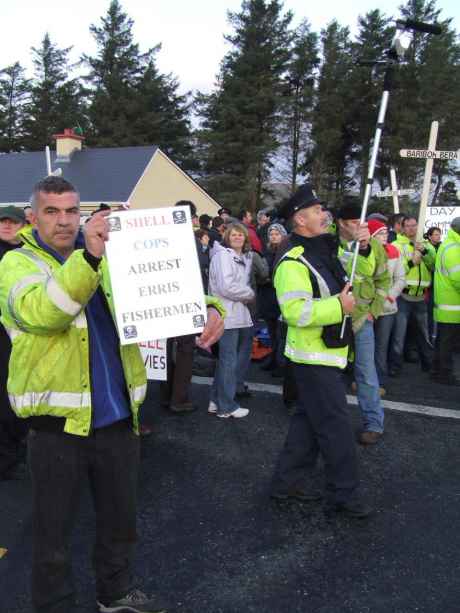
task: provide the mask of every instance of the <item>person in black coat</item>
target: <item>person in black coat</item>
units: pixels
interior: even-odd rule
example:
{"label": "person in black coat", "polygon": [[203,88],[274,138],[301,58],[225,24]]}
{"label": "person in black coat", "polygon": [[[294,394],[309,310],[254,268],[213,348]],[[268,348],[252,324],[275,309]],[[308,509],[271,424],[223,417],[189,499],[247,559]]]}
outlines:
{"label": "person in black coat", "polygon": [[[27,425],[26,420],[17,418],[11,408],[7,392],[8,369],[11,350],[11,344],[10,339],[4,327],[0,323],[0,480],[5,480],[25,477],[25,471],[19,467],[24,458],[25,452],[23,441],[27,433]],[[16,237],[16,233],[27,223],[23,210],[17,207],[9,206],[0,209],[0,261],[8,251],[21,247],[21,241]]]}

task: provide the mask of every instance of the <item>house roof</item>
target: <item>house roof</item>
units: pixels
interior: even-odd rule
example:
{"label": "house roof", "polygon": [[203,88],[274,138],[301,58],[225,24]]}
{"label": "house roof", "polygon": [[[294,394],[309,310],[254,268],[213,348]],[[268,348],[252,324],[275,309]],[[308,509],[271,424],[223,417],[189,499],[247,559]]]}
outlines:
{"label": "house roof", "polygon": [[[117,202],[126,202],[156,150],[156,146],[129,147],[84,149],[73,153],[70,162],[60,162],[56,164],[56,152],[51,152],[51,169],[62,168],[62,176],[73,184],[80,191],[81,202],[97,202],[102,201]],[[0,154],[0,203],[21,203],[28,202],[34,184],[46,176],[46,164],[45,151]]]}

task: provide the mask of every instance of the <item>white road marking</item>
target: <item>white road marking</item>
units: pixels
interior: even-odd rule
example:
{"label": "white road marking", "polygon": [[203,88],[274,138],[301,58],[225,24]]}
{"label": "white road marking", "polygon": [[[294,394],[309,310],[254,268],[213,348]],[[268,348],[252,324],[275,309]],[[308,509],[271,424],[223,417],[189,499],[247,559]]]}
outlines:
{"label": "white road marking", "polygon": [[[447,418],[460,419],[460,411],[453,410],[423,405],[418,405],[387,400],[382,400],[382,404],[385,409],[402,412],[426,415],[434,417],[442,417]],[[282,393],[282,387],[278,385],[274,385],[252,382],[248,384],[250,391],[281,395]],[[191,382],[202,385],[211,385],[214,378],[206,377],[202,377],[194,376]],[[356,396],[347,395],[347,403],[356,407],[358,403]]]}

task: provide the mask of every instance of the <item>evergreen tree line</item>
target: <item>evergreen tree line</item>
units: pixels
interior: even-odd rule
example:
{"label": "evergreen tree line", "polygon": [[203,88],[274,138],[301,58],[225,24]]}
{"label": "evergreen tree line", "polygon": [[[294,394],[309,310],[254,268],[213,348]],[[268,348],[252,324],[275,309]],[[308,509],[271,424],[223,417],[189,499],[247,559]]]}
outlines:
{"label": "evergreen tree line", "polygon": [[[0,71],[0,152],[41,150],[52,141],[52,135],[66,127],[81,126],[88,146],[98,147],[156,144],[196,178],[220,202],[233,208],[260,208],[272,194],[273,183],[283,183],[291,191],[308,177],[323,198],[333,204],[350,192],[359,192],[364,186],[383,84],[383,64],[395,31],[395,23],[377,8],[359,17],[357,35],[352,37],[348,28],[333,20],[319,33],[313,31],[307,19],[294,28],[292,12],[285,11],[282,0],[243,0],[240,11],[227,13],[232,32],[226,38],[231,47],[221,62],[212,94],[180,95],[178,80],[172,75],[161,74],[155,63],[160,44],[142,53],[132,37],[132,21],[117,0],[112,0],[106,15],[89,28],[98,46],[95,56],[83,55],[78,65],[69,65],[69,49],[59,49],[46,33],[39,48],[32,48],[34,73],[30,79],[18,62]],[[442,24],[440,37],[417,33],[403,63],[397,67],[375,177],[382,190],[389,186],[389,168],[395,165],[401,187],[420,187],[424,163],[399,157],[399,148],[426,148],[431,120],[440,121],[438,149],[457,150],[460,145],[460,116],[456,109],[460,93],[460,39],[450,19],[444,19],[435,0],[409,0],[399,8],[399,18]],[[436,159],[434,177],[435,196],[445,197],[458,175],[455,164]]]}

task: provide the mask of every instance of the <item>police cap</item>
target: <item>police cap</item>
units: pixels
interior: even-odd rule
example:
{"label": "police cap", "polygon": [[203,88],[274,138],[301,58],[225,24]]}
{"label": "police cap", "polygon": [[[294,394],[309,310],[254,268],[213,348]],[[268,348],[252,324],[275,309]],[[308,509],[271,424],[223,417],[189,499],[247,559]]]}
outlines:
{"label": "police cap", "polygon": [[310,183],[305,183],[290,197],[280,209],[280,216],[287,220],[296,212],[302,209],[317,205],[321,203]]}

